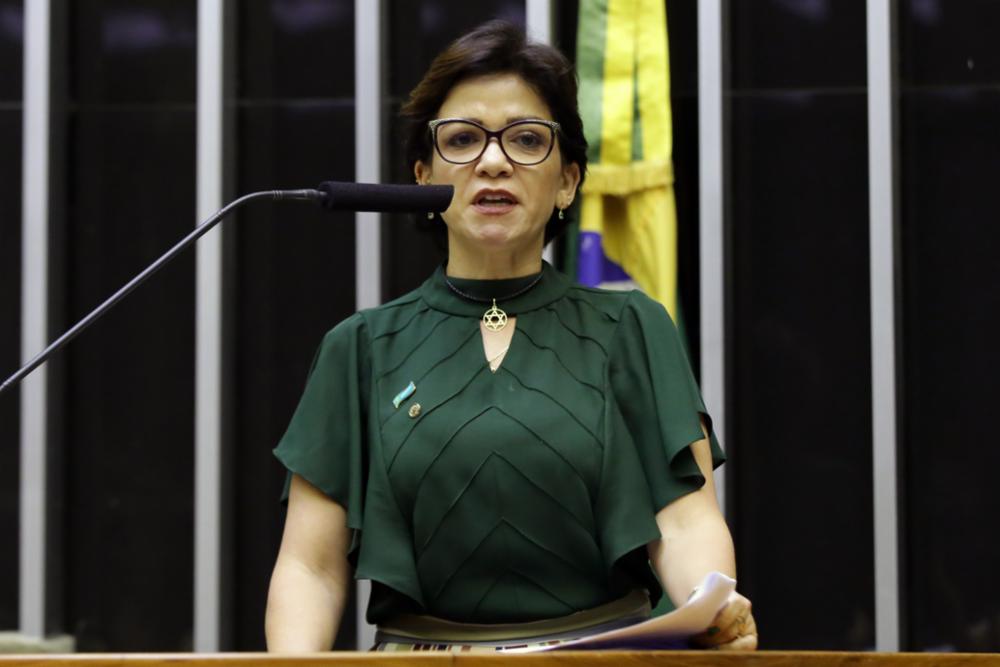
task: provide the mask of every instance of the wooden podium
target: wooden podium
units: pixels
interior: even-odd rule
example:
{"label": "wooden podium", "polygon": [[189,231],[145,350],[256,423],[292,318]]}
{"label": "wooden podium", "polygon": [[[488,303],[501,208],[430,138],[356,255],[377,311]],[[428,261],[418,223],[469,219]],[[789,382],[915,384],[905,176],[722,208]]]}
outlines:
{"label": "wooden podium", "polygon": [[81,654],[54,656],[30,655],[0,656],[0,667],[246,667],[372,667],[376,665],[434,667],[453,665],[460,667],[493,667],[509,664],[519,667],[637,667],[665,665],[683,667],[928,667],[940,665],[946,667],[1000,665],[1000,654],[823,652],[771,651],[732,653],[704,651],[566,651],[553,653],[516,655],[428,653],[423,654],[338,652],[300,656],[283,656],[259,653],[199,654]]}

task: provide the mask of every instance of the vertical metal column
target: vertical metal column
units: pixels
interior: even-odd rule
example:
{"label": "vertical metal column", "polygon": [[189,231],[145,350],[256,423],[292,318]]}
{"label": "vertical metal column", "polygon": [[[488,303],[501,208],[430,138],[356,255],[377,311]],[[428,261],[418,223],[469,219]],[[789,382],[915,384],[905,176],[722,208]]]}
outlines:
{"label": "vertical metal column", "polygon": [[[356,104],[355,127],[355,169],[357,181],[375,183],[381,181],[381,137],[380,132],[382,116],[381,33],[380,26],[381,0],[355,0],[355,92]],[[361,309],[375,306],[381,303],[380,236],[381,215],[377,213],[364,212],[356,214],[356,308]]]}
{"label": "vertical metal column", "polygon": [[[381,0],[355,0],[355,181],[376,183],[381,181],[382,67]],[[355,227],[356,238],[355,271],[356,309],[375,307],[381,303],[381,217],[379,213],[361,212],[356,214]],[[356,618],[357,622],[357,645],[360,650],[366,650],[374,644],[374,627],[366,623],[365,614],[370,594],[370,581],[359,581],[356,588],[357,596]]]}
{"label": "vertical metal column", "polygon": [[552,11],[551,0],[526,0],[526,31],[529,37],[534,40],[543,43],[548,44],[552,44]]}
{"label": "vertical metal column", "polygon": [[873,446],[874,545],[876,634],[876,649],[880,651],[898,651],[900,646],[897,492],[896,363],[895,302],[894,267],[895,192],[894,181],[894,47],[891,0],[867,0],[868,141],[869,159],[870,257]]}
{"label": "vertical metal column", "polygon": [[[526,0],[526,32],[531,39],[546,44],[552,44],[552,11],[551,0]],[[543,259],[551,264],[554,260],[554,249],[552,244],[547,244],[543,251]]]}
{"label": "vertical metal column", "polygon": [[[21,357],[24,364],[48,345],[49,164],[50,96],[50,0],[33,0],[24,3],[24,63],[22,188],[22,250]],[[47,368],[44,364],[22,382],[20,398],[20,447],[19,626],[23,634],[39,638],[45,635],[47,489],[46,484],[47,440]]]}
{"label": "vertical metal column", "polygon": [[[221,489],[222,338],[222,227],[218,226],[200,239],[196,249],[195,472],[195,515],[194,650],[201,652],[218,651],[220,638]],[[197,188],[196,223],[209,217],[222,206],[223,134],[223,0],[198,0],[197,123]]]}
{"label": "vertical metal column", "polygon": [[[706,405],[713,417],[715,432],[729,450],[734,444],[726,438],[725,335],[724,190],[724,116],[723,112],[724,56],[722,0],[698,0],[698,66],[700,217],[701,387]],[[721,469],[715,473],[716,488],[720,505],[725,511],[725,472]]]}

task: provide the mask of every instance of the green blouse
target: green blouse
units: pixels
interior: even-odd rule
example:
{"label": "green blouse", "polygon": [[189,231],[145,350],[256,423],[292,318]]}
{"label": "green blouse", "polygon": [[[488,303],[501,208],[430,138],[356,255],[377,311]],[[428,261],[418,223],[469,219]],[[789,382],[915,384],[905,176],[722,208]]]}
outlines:
{"label": "green blouse", "polygon": [[[605,603],[636,587],[646,587],[655,601],[662,593],[649,567],[644,546],[659,537],[655,512],[705,483],[687,445],[704,437],[698,415],[707,416],[678,335],[664,307],[637,291],[617,292],[581,287],[546,264],[541,279],[527,292],[497,304],[517,321],[511,345],[497,372],[489,371],[478,322],[488,306],[459,296],[446,285],[442,268],[414,292],[380,307],[356,313],[326,335],[316,355],[303,396],[275,453],[291,473],[299,474],[346,509],[357,578],[373,580],[368,619],[374,624],[400,613],[423,613],[467,623],[523,622],[562,616]],[[451,280],[463,293],[487,299],[517,292],[535,277],[494,281]],[[724,454],[711,434],[714,465],[722,464]]]}

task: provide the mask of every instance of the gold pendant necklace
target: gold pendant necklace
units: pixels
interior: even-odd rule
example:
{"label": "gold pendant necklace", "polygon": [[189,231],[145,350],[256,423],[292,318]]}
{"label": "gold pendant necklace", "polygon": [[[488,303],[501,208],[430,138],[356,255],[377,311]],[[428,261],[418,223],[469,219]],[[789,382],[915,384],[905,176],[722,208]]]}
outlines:
{"label": "gold pendant necklace", "polygon": [[[452,284],[446,275],[443,280],[452,291],[466,299],[473,301],[487,302],[492,301],[492,306],[484,312],[481,319],[483,324],[488,330],[496,332],[503,330],[508,322],[508,314],[497,306],[497,298],[487,299],[481,298],[468,294]],[[534,287],[542,278],[545,272],[540,272],[532,281],[520,289],[510,294],[500,297],[505,300],[511,299],[525,293]]]}
{"label": "gold pendant necklace", "polygon": [[508,321],[508,317],[505,311],[497,307],[495,298],[492,302],[492,307],[485,311],[482,317],[482,321],[485,327],[491,331],[502,331],[505,327]]}

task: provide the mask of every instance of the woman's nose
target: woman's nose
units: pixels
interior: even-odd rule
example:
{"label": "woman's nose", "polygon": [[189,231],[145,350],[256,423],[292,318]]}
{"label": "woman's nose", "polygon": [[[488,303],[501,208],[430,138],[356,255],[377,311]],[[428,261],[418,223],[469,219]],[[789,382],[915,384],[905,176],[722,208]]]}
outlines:
{"label": "woman's nose", "polygon": [[491,176],[496,176],[503,173],[509,174],[511,169],[510,163],[506,155],[503,151],[497,138],[493,137],[489,141],[483,153],[480,157],[478,165],[478,170]]}

